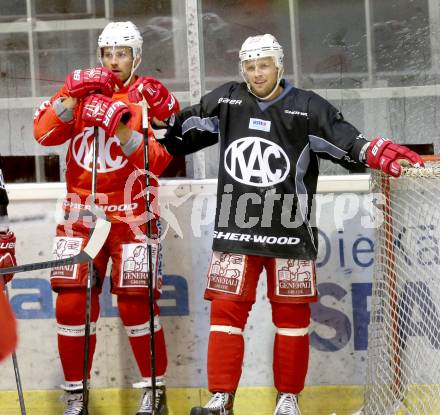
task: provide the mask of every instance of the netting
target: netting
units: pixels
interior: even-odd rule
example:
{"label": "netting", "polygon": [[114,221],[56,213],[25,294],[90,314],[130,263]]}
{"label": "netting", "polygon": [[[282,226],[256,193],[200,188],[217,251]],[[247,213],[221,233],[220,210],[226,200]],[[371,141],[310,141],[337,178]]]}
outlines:
{"label": "netting", "polygon": [[413,414],[422,415],[440,415],[440,180],[440,161],[429,161],[423,169],[405,168],[401,178],[395,179],[376,172],[372,175],[371,189],[377,196],[378,206],[374,275],[369,333],[367,374],[363,415]]}

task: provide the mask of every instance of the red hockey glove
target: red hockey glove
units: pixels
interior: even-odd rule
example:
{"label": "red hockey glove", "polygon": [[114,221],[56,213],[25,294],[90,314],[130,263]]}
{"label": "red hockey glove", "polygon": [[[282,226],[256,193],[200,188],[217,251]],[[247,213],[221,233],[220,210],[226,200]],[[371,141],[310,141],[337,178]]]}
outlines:
{"label": "red hockey glove", "polygon": [[367,163],[370,168],[382,170],[385,173],[395,177],[399,177],[401,173],[401,167],[397,160],[404,159],[408,161],[413,165],[417,167],[425,166],[421,158],[418,154],[404,146],[399,145],[394,143],[390,140],[385,138],[377,138],[372,140],[367,150]]}
{"label": "red hockey glove", "polygon": [[103,128],[110,137],[114,135],[119,122],[127,123],[131,116],[128,106],[123,101],[115,101],[110,98],[100,94],[94,94],[85,98],[82,114],[82,118],[85,122],[87,124]]}
{"label": "red hockey glove", "polygon": [[166,120],[174,113],[179,110],[179,106],[178,102],[172,94],[167,89],[163,84],[154,78],[150,77],[140,77],[129,89],[128,95],[130,102],[138,103],[144,98],[146,99],[147,103],[150,108],[151,116],[156,118],[161,121]]}
{"label": "red hockey glove", "polygon": [[122,83],[116,75],[111,71],[103,67],[93,67],[95,68],[83,69],[78,69],[74,71],[66,77],[65,84],[69,94],[71,97],[82,98],[92,93],[100,93],[107,96],[112,96],[116,86],[120,88],[124,87]]}
{"label": "red hockey glove", "polygon": [[[13,232],[8,232],[6,233],[0,233],[0,268],[16,266],[15,250],[16,238]],[[13,278],[14,274],[6,274],[2,277],[4,277],[5,284]]]}

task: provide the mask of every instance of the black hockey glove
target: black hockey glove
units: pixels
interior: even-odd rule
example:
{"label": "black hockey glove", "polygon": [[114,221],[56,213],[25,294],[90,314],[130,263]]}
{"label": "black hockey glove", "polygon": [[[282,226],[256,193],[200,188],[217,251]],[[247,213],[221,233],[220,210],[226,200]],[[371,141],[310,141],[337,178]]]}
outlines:
{"label": "black hockey glove", "polygon": [[167,130],[165,134],[162,138],[156,136],[156,140],[164,146],[170,154],[174,156],[178,156],[182,155],[189,154],[185,149],[184,140],[183,142],[182,133],[181,122],[173,113],[167,121]]}

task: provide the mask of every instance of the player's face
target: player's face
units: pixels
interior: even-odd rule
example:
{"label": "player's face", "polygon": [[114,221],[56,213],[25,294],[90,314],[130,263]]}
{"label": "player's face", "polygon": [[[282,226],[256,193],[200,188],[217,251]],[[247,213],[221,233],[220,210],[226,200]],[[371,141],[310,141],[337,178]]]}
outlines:
{"label": "player's face", "polygon": [[102,53],[102,62],[105,68],[109,69],[124,83],[130,76],[133,64],[133,60],[132,49],[128,47],[104,47]]}
{"label": "player's face", "polygon": [[[253,93],[257,96],[263,98],[270,94],[276,85],[278,76],[278,69],[275,64],[274,59],[270,57],[260,58],[260,59],[245,61],[243,63],[243,68],[245,76],[249,83]],[[279,87],[280,91],[273,94],[272,99],[276,97],[281,92],[281,88]]]}

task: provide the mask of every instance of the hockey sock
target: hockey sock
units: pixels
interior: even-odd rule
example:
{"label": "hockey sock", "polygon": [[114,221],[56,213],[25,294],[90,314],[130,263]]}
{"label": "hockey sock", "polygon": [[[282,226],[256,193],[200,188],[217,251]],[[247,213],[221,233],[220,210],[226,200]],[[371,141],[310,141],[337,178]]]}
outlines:
{"label": "hockey sock", "polygon": [[310,319],[310,309],[308,304],[294,304],[276,303],[272,302],[273,320],[277,327],[277,331],[274,342],[273,361],[274,381],[276,389],[281,392],[297,394],[303,390],[308,369],[309,347],[309,342],[308,327]]}
{"label": "hockey sock", "polygon": [[[150,329],[148,299],[146,296],[125,295],[118,295],[118,306],[121,319],[126,329],[131,346],[142,377],[147,378],[151,377],[150,348]],[[167,357],[164,333],[159,321],[159,308],[156,301],[154,305],[155,314],[154,318],[155,334],[155,350],[156,376],[164,376],[167,366]]]}
{"label": "hockey sock", "polygon": [[[67,289],[59,291],[56,302],[56,318],[58,326],[58,345],[59,353],[66,383],[73,382],[78,382],[82,380],[83,376],[84,347],[85,321],[86,293],[84,289]],[[90,340],[88,369],[90,378],[90,372],[96,344],[96,324],[99,314],[99,305],[98,294],[96,290],[92,290]]]}
{"label": "hockey sock", "polygon": [[242,370],[242,366],[244,351],[244,340],[242,334],[231,334],[211,331],[209,336],[208,349],[208,387],[210,391],[217,392],[233,392],[237,389]]}
{"label": "hockey sock", "polygon": [[242,334],[252,303],[221,300],[212,300],[211,307],[211,326],[208,345],[208,387],[210,391],[217,392],[233,392],[237,389],[241,374],[244,351],[244,340]]}

